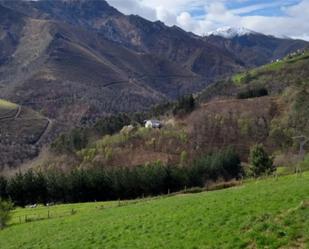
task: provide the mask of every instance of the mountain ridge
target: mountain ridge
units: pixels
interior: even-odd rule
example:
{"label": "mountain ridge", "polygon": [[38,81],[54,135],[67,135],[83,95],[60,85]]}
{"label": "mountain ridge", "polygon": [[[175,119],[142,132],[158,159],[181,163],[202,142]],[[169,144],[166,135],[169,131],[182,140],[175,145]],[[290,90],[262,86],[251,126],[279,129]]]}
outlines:
{"label": "mountain ridge", "polygon": [[[246,44],[242,41],[233,41],[234,46],[227,46],[225,41],[217,37],[205,38],[186,32],[178,27],[169,27],[161,22],[152,22],[135,15],[124,15],[103,0],[84,1],[80,0],[68,1],[33,1],[1,0],[0,5],[4,12],[9,13],[9,17],[3,16],[0,23],[0,31],[5,38],[0,39],[0,46],[5,53],[0,55],[0,84],[1,90],[0,97],[28,106],[62,122],[72,125],[79,124],[81,119],[90,119],[113,113],[143,110],[164,100],[175,99],[186,94],[200,91],[210,83],[239,71],[265,63],[273,59],[272,49],[286,43],[286,49],[282,49],[281,55],[305,46],[307,42],[278,40],[274,41],[264,36],[251,38],[261,40],[253,51],[256,58],[252,59]],[[81,110],[72,115],[71,110]],[[8,24],[8,20],[15,20]]]}

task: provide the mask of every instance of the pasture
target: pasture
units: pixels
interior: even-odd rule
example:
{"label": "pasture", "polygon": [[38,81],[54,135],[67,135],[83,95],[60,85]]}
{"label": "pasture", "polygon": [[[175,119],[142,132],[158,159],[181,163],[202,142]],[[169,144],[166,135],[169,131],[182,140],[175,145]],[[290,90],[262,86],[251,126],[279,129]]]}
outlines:
{"label": "pasture", "polygon": [[0,119],[6,118],[10,118],[15,116],[15,115],[18,110],[18,106],[15,104],[10,102],[3,99],[0,99]]}
{"label": "pasture", "polygon": [[[61,205],[23,209],[16,209],[13,213],[13,218],[9,227],[0,232],[0,248],[13,249],[29,248],[33,249],[54,248],[122,248],[182,248],[186,249],[227,248],[309,248],[309,172],[300,176],[292,175],[260,180],[250,180],[240,186],[222,190],[192,194],[182,194],[170,197],[161,197],[119,204],[119,202],[92,203]],[[42,220],[20,223],[19,216],[42,215]],[[47,212],[55,217],[46,217]]]}

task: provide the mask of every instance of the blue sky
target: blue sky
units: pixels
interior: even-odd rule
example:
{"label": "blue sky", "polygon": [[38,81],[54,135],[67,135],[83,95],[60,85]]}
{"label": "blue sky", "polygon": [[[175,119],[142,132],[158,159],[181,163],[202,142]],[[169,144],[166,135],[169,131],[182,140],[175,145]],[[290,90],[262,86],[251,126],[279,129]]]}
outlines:
{"label": "blue sky", "polygon": [[259,32],[276,36],[285,36],[309,40],[309,0],[107,0],[110,4],[126,14],[137,14],[152,21],[159,20],[170,26],[175,25],[179,26],[184,29],[202,35],[221,27],[227,26],[236,27],[244,27]]}

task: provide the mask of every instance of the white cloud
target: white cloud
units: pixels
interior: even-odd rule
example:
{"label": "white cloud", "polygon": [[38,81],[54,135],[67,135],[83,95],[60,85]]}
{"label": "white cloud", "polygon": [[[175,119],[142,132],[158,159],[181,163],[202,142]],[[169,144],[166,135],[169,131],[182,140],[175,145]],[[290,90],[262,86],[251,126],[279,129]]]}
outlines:
{"label": "white cloud", "polygon": [[[257,4],[253,4],[246,7],[235,9],[227,9],[227,0],[219,0],[215,1],[211,0],[107,0],[110,4],[126,14],[137,14],[152,21],[157,20],[163,21],[168,25],[177,25],[186,30],[201,35],[220,27],[224,26],[243,27],[267,34],[278,36],[287,36],[295,38],[299,38],[309,40],[309,0],[303,0],[297,4],[284,6],[287,1],[281,0],[273,1],[269,3]],[[254,11],[271,7],[279,7],[285,15],[279,16],[272,16],[250,15],[250,13]],[[234,0],[234,2],[251,2],[247,0]]]}

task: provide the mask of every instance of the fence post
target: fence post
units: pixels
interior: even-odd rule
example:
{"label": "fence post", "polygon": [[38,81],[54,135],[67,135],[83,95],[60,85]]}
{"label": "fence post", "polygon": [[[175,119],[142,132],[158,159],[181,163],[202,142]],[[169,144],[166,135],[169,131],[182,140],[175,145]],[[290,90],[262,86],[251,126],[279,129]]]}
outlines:
{"label": "fence post", "polygon": [[170,195],[170,189],[168,189],[168,195]]}

